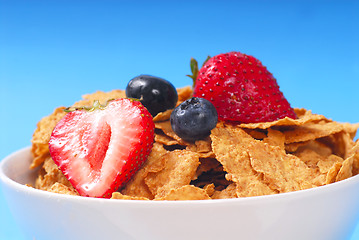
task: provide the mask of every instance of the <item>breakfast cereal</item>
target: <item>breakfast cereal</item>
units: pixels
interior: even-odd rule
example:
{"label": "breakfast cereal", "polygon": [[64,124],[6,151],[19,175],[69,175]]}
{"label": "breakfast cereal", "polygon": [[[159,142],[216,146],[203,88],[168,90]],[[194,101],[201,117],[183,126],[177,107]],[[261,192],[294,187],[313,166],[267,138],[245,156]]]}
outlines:
{"label": "breakfast cereal", "polygon": [[[157,200],[189,200],[235,198],[275,194],[317,187],[339,181],[351,177],[359,173],[359,142],[353,140],[359,124],[339,123],[304,109],[295,109],[298,119],[285,118],[271,122],[240,124],[231,124],[220,121],[207,138],[191,142],[183,140],[171,129],[170,118],[171,109],[161,113],[154,117],[155,127],[155,141],[151,152],[147,160],[129,182],[116,192],[112,193],[112,199]],[[31,168],[40,168],[34,187],[42,190],[64,194],[79,195],[76,191],[58,168],[49,154],[48,143],[52,130],[59,120],[65,115],[64,108],[57,108],[53,113],[39,122],[33,136],[32,143],[32,153],[34,158]],[[125,97],[124,91],[115,90],[107,93],[101,92],[85,95],[82,100],[74,104],[73,107],[91,105],[94,100],[99,100],[102,104],[111,99]],[[178,88],[178,101],[177,105],[189,98],[192,94],[191,87]]]}

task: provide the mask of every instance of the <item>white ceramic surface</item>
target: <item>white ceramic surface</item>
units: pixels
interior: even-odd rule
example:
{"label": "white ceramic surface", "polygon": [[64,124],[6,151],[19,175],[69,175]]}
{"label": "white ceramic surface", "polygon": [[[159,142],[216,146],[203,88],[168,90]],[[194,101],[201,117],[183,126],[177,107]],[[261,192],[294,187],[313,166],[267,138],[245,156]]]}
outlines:
{"label": "white ceramic surface", "polygon": [[29,239],[43,240],[70,239],[142,239],[147,240],[198,239],[243,239],[247,240],[256,239],[291,239],[336,240],[349,238],[359,219],[359,176],[319,188],[283,194],[239,199],[188,201],[144,201],[99,199],[69,196],[51,193],[30,188],[22,184],[34,182],[35,172],[27,169],[31,160],[30,148],[25,148],[7,157],[0,162],[0,178],[5,196],[16,221]]}

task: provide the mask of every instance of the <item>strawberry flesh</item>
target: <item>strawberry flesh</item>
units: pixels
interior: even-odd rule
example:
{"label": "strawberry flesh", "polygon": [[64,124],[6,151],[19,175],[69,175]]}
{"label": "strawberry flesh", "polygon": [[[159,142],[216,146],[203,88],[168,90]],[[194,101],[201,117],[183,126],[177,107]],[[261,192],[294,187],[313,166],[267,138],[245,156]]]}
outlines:
{"label": "strawberry flesh", "polygon": [[50,154],[54,161],[81,196],[98,197],[111,197],[112,193],[128,181],[143,163],[146,159],[151,150],[154,139],[154,125],[152,117],[146,108],[138,101],[127,99],[119,99],[111,101],[104,109],[97,109],[88,111],[82,110],[77,110],[69,113],[57,124],[52,133],[49,144]]}
{"label": "strawberry flesh", "polygon": [[231,52],[224,54],[220,54],[209,59],[199,71],[194,90],[194,96],[205,98],[210,101],[216,107],[220,121],[221,120],[233,122],[250,123],[274,121],[286,117],[296,119],[294,111],[280,90],[276,80],[273,76],[259,60],[251,56],[237,52]]}

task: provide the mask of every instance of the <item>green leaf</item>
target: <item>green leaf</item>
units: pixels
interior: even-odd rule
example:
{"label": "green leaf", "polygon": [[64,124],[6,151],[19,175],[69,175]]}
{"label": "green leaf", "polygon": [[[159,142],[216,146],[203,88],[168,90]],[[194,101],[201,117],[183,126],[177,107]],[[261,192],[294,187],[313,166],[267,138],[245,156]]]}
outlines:
{"label": "green leaf", "polygon": [[193,89],[195,85],[195,84],[198,74],[199,69],[198,68],[198,62],[193,58],[191,58],[190,63],[190,67],[192,75],[185,75],[187,76],[191,78],[192,78],[193,84]]}
{"label": "green leaf", "polygon": [[[193,82],[193,89],[195,86],[198,75],[199,70],[198,65],[198,61],[193,58],[191,58],[190,62],[190,66],[192,74],[193,75],[185,75],[187,76],[191,78],[192,78]],[[206,62],[212,57],[208,56],[202,65],[202,68]]]}
{"label": "green leaf", "polygon": [[211,57],[210,58],[209,54],[204,62],[203,61],[202,68],[205,64]]}

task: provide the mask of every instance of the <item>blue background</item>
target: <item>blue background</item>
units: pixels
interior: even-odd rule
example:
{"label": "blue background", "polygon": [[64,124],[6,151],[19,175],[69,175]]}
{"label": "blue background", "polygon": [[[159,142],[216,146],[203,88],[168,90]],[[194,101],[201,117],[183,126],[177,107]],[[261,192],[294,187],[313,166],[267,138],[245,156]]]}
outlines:
{"label": "blue background", "polygon": [[[0,0],[0,159],[20,148],[30,145],[30,139],[38,121],[58,106],[68,106],[79,99],[81,95],[99,90],[124,89],[131,78],[140,74],[151,74],[168,79],[177,87],[191,85],[191,80],[185,75],[190,73],[189,60],[194,57],[201,62],[208,56],[235,50],[253,55],[262,61],[274,75],[288,100],[295,107],[303,107],[341,122],[359,122],[358,100],[359,78],[359,1],[172,1],[12,1]],[[23,239],[6,206],[0,190],[0,239]],[[359,229],[352,239],[359,239]]]}

